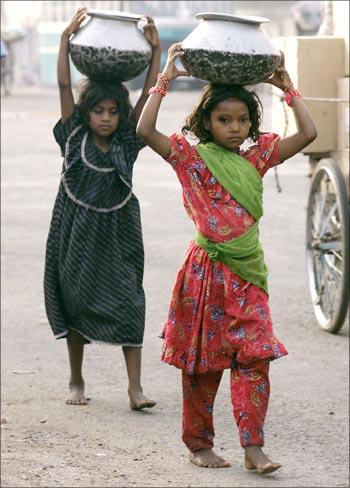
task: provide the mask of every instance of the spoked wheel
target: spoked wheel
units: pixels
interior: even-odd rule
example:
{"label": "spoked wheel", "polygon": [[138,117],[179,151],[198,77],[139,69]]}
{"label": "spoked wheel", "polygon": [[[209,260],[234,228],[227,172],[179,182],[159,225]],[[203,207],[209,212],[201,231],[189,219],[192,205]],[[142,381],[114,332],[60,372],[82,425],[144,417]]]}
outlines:
{"label": "spoked wheel", "polygon": [[349,205],[347,193],[343,176],[337,164],[331,159],[322,159],[316,166],[311,183],[308,205],[307,216],[307,262],[310,292],[316,317],[321,327],[331,333],[337,333],[344,323],[348,307],[349,287],[349,229],[348,225]]}

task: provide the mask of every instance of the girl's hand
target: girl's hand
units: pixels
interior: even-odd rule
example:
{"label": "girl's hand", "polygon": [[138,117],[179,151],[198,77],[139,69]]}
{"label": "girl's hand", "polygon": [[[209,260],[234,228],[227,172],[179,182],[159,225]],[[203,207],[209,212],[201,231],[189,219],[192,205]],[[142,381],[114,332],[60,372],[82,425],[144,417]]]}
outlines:
{"label": "girl's hand", "polygon": [[159,49],[161,48],[161,44],[159,34],[154,22],[153,18],[149,16],[145,16],[145,19],[146,17],[148,23],[143,27],[145,37],[152,47],[154,49]]}
{"label": "girl's hand", "polygon": [[167,61],[162,74],[170,80],[177,78],[179,76],[190,76],[190,73],[184,70],[180,70],[176,67],[175,63],[177,58],[183,56],[184,52],[181,47],[181,43],[176,43],[171,45],[168,51],[168,56]]}
{"label": "girl's hand", "polygon": [[293,84],[289,75],[285,67],[284,60],[284,55],[282,51],[280,51],[281,53],[281,59],[280,64],[273,74],[266,81],[265,79],[265,83],[269,83],[284,91],[285,90],[289,87],[293,87]]}
{"label": "girl's hand", "polygon": [[84,7],[78,9],[76,13],[73,17],[70,23],[65,29],[63,32],[63,35],[69,38],[69,37],[77,31],[82,23],[86,18],[88,9]]}

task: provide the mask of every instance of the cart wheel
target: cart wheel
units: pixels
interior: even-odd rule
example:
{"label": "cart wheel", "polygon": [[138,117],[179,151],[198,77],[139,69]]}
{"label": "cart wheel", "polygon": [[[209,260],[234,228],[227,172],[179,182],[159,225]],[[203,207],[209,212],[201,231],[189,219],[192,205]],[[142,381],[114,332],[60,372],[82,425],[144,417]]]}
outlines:
{"label": "cart wheel", "polygon": [[323,329],[331,333],[337,333],[343,325],[348,308],[349,258],[349,230],[348,225],[349,205],[347,193],[343,176],[337,164],[331,159],[321,159],[316,167],[312,178],[307,211],[307,263],[310,291],[316,318]]}

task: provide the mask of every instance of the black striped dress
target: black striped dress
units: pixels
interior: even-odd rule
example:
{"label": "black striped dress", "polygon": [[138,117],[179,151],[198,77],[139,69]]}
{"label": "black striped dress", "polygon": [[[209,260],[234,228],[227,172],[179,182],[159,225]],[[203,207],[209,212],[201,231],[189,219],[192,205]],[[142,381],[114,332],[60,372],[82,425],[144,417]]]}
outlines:
{"label": "black striped dress", "polygon": [[50,325],[56,338],[66,337],[69,329],[77,331],[84,337],[86,342],[98,341],[127,346],[142,346],[145,315],[145,298],[142,284],[144,263],[144,256],[139,203],[132,191],[132,177],[133,165],[144,144],[136,134],[135,129],[127,133],[116,133],[113,137],[110,151],[106,154],[95,145],[90,132],[83,129],[80,109],[76,106],[73,114],[65,123],[58,122],[52,130],[64,157],[64,164],[58,194],[55,202],[47,241],[44,280],[45,307]]}

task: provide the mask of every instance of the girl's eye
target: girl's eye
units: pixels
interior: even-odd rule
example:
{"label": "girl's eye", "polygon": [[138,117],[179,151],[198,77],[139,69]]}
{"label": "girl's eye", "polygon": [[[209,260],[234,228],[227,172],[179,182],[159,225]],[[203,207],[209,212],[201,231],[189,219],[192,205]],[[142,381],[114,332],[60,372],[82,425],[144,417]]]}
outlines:
{"label": "girl's eye", "polygon": [[248,123],[249,122],[249,118],[245,117],[246,118],[242,118],[241,121],[243,123]]}

